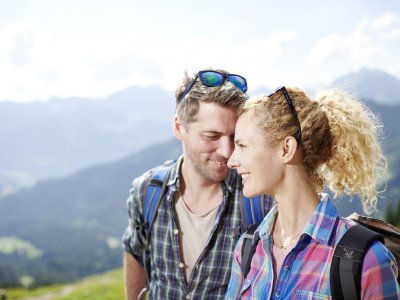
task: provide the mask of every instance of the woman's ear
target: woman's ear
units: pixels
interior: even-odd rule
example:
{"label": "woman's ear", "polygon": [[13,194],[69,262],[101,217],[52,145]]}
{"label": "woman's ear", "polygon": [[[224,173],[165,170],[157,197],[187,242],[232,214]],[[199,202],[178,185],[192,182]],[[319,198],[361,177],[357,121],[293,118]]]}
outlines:
{"label": "woman's ear", "polygon": [[173,130],[174,134],[178,140],[182,141],[183,139],[183,135],[186,131],[184,127],[182,122],[178,116],[179,115],[175,115],[174,119]]}
{"label": "woman's ear", "polygon": [[297,141],[294,137],[290,136],[288,136],[284,139],[283,144],[283,153],[282,160],[283,158],[283,163],[288,163],[292,161],[297,151],[298,145]]}

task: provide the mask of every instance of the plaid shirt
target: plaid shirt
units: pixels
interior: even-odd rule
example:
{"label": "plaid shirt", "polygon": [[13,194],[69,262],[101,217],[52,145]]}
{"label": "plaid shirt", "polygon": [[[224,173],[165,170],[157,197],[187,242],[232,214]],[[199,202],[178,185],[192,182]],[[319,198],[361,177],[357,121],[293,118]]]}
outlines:
{"label": "plaid shirt", "polygon": [[[283,262],[282,266],[273,291],[273,272],[271,259],[272,243],[271,231],[277,214],[277,205],[272,209],[258,228],[260,239],[251,263],[251,269],[246,279],[243,278],[240,267],[241,261],[241,247],[243,239],[240,239],[235,249],[231,276],[226,299],[331,299],[330,280],[330,266],[335,246],[346,231],[356,223],[339,216],[328,195],[325,195],[313,214],[296,246],[291,250]],[[398,270],[394,257],[380,242],[374,242],[367,252],[363,263],[361,289],[361,299],[400,299],[400,289],[396,279]]]}
{"label": "plaid shirt", "polygon": [[[237,229],[242,223],[240,204],[242,193],[242,187],[240,177],[232,170],[221,184],[223,195],[223,201],[219,208],[207,243],[196,263],[188,281],[185,280],[179,242],[179,229],[173,205],[174,193],[179,191],[179,171],[183,158],[181,157],[176,163],[168,181],[166,194],[157,211],[157,216],[151,231],[150,246],[150,268],[151,278],[149,286],[149,299],[222,299],[226,292],[230,274],[233,251],[238,238]],[[129,223],[123,237],[125,251],[130,252],[143,266],[142,252],[148,240],[143,225],[143,203],[144,199],[143,184],[150,178],[151,170],[135,180],[127,201],[129,216]],[[266,213],[271,208],[273,202],[270,197],[265,197],[265,203]]]}

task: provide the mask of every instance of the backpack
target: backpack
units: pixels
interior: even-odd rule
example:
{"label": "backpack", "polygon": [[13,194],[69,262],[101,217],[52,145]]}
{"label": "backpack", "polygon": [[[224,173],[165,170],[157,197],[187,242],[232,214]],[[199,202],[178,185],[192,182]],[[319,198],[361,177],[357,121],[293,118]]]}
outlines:
{"label": "backpack", "polygon": [[[395,257],[398,265],[400,266],[400,229],[382,220],[363,216],[353,213],[349,218],[358,223],[347,231],[336,246],[331,264],[330,275],[330,282],[332,295],[332,299],[360,299],[360,294],[361,276],[363,259],[370,245],[376,241],[382,241]],[[245,278],[250,270],[251,261],[257,246],[259,239],[258,233],[256,230],[258,226],[255,224],[249,228],[245,234],[242,247],[242,272]],[[396,281],[400,282],[400,272]]]}
{"label": "backpack", "polygon": [[[169,160],[155,170],[144,184],[144,203],[143,207],[144,225],[149,240],[151,229],[156,217],[158,208],[165,193],[168,180],[171,172],[175,166],[175,160]],[[238,229],[237,227],[235,233],[237,237],[247,231],[252,224],[258,225],[255,228],[261,223],[265,215],[264,199],[269,196],[263,195],[261,196],[251,198],[243,197],[243,201],[241,201],[241,212],[243,223]],[[150,259],[146,253],[146,248],[143,252],[144,263],[144,267],[148,283],[150,280],[149,272],[150,268]]]}

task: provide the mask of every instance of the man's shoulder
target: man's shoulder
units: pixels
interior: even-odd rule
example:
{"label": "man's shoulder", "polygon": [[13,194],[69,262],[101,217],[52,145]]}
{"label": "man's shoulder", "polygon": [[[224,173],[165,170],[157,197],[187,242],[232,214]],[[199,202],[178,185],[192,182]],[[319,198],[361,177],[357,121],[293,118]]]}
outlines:
{"label": "man's shoulder", "polygon": [[[179,159],[169,160],[165,161],[165,162],[146,171],[141,175],[132,180],[132,185],[135,186],[141,186],[145,183],[149,181],[152,177],[158,174],[160,175],[158,177],[162,176],[163,173],[164,175],[164,171],[168,169],[172,169],[172,171],[177,168],[177,164],[179,163],[180,159],[179,157]],[[172,172],[170,176],[172,176],[174,172]],[[163,178],[159,178],[160,180]]]}

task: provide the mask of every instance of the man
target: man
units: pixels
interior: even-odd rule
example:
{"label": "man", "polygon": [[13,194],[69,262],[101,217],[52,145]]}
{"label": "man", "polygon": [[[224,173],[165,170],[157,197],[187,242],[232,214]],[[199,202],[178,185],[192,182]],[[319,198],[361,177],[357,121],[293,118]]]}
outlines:
{"label": "man", "polygon": [[[221,70],[207,70],[196,73],[192,79],[186,75],[182,83],[176,92],[176,113],[174,123],[174,134],[183,144],[183,154],[174,164],[167,184],[167,188],[152,226],[150,239],[142,226],[144,219],[143,215],[144,185],[156,168],[135,179],[128,200],[129,224],[124,234],[124,270],[126,298],[130,300],[137,299],[138,295],[146,285],[146,273],[144,268],[143,249],[147,249],[147,254],[150,260],[148,291],[149,299],[219,299],[224,297],[229,280],[232,255],[237,239],[235,232],[242,223],[240,204],[242,197],[241,179],[236,173],[228,169],[227,162],[234,148],[233,140],[238,110],[247,99],[247,83],[244,77]],[[270,198],[264,198],[266,211],[272,206]],[[148,241],[149,247],[145,248]]]}

